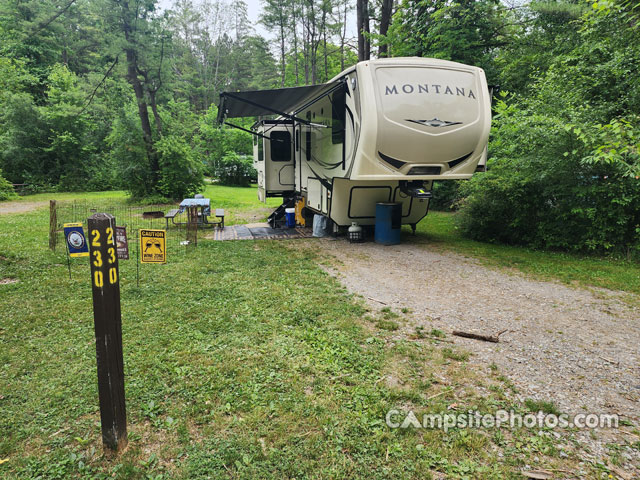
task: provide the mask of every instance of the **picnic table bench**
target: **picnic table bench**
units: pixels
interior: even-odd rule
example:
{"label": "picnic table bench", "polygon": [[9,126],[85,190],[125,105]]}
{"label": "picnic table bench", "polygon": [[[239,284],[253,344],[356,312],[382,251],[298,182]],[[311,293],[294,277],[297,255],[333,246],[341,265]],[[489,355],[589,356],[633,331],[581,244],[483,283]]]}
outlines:
{"label": "picnic table bench", "polygon": [[216,209],[215,211],[215,215],[214,215],[218,220],[214,222],[209,222],[209,224],[213,225],[218,226],[222,229],[224,229],[224,219],[225,213],[224,209]]}
{"label": "picnic table bench", "polygon": [[198,208],[198,224],[203,225],[208,225],[217,226],[223,229],[224,227],[224,219],[225,213],[224,209],[216,209],[215,212],[216,221],[209,221],[208,217],[211,215],[210,204],[210,199],[200,198],[189,198],[182,201],[177,209],[170,209],[164,216],[168,230],[169,218],[175,226],[185,224],[185,222],[176,222],[175,217],[186,210],[187,208],[194,207]]}
{"label": "picnic table bench", "polygon": [[164,215],[164,217],[166,221],[166,227],[168,230],[169,222],[169,218],[175,225],[175,217],[180,213],[180,209],[172,209]]}

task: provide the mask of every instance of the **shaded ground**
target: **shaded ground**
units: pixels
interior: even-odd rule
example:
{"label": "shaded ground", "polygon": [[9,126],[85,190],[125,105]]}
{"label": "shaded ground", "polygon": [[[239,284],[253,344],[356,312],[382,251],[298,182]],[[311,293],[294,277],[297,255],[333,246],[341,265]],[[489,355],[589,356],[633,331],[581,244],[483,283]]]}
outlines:
{"label": "shaded ground", "polygon": [[[561,412],[618,414],[638,426],[640,411],[640,328],[638,308],[620,300],[622,295],[614,291],[576,289],[550,282],[533,281],[520,275],[488,269],[474,260],[452,253],[434,252],[420,246],[408,244],[386,247],[372,243],[356,245],[340,240],[321,240],[322,249],[334,258],[329,269],[351,292],[362,295],[375,309],[385,305],[395,310],[410,309],[410,322],[401,329],[403,335],[415,334],[416,327],[429,331],[434,328],[450,333],[456,330],[492,335],[507,330],[496,344],[450,336],[448,338],[473,353],[470,362],[485,368],[495,364],[515,385],[521,400],[529,398],[553,402]],[[620,445],[638,443],[637,431],[625,425],[615,431],[583,432],[583,441],[595,456],[604,455],[610,441]],[[624,447],[625,460],[640,465],[638,449]]]}
{"label": "shaded ground", "polygon": [[312,229],[303,227],[274,229],[267,223],[264,222],[260,223],[255,223],[236,225],[225,226],[225,229],[216,228],[209,234],[205,238],[221,241],[234,240],[282,239],[286,239],[311,237],[312,233]]}

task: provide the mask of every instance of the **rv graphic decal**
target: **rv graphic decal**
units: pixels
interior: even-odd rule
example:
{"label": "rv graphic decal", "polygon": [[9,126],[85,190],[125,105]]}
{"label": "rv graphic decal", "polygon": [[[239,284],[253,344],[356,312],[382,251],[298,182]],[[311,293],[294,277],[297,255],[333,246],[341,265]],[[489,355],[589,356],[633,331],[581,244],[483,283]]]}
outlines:
{"label": "rv graphic decal", "polygon": [[457,87],[452,87],[447,85],[433,84],[432,85],[424,84],[413,85],[411,84],[405,84],[398,87],[397,85],[385,86],[385,95],[397,95],[402,93],[406,94],[419,93],[424,93],[443,94],[455,96],[461,96],[477,100],[475,95],[471,89],[466,90],[465,88]]}
{"label": "rv graphic decal", "polygon": [[415,123],[432,127],[446,127],[454,125],[459,125],[464,122],[454,122],[443,120],[436,118],[434,118],[430,120],[420,120],[406,119],[406,121]]}

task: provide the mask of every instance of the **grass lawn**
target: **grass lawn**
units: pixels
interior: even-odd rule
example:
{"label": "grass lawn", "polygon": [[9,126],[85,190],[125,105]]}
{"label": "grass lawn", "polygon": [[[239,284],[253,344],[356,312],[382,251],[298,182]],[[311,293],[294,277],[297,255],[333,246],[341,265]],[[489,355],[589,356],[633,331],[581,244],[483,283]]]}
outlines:
{"label": "grass lawn", "polygon": [[[524,465],[573,471],[580,459],[569,451],[569,458],[560,457],[560,440],[543,430],[392,429],[384,423],[389,409],[413,409],[416,414],[474,410],[487,413],[502,408],[525,412],[527,407],[511,400],[512,384],[493,368],[481,372],[469,365],[469,354],[442,347],[440,335],[398,336],[396,325],[404,322],[402,312],[368,311],[318,266],[313,240],[301,241],[298,249],[276,241],[200,242],[194,251],[170,243],[167,266],[141,265],[141,287],[137,287],[134,260],[120,262],[129,447],[118,459],[105,459],[101,449],[89,267],[86,259],[74,260],[70,281],[64,253],[47,251],[48,212],[44,209],[24,214],[0,215],[0,279],[16,282],[0,284],[0,478],[153,478],[381,478],[519,478]],[[209,186],[206,191],[214,204],[241,211],[259,208],[254,190]],[[464,253],[466,244],[446,227],[451,218],[437,213],[431,217],[437,228],[424,223],[417,241],[440,246],[449,239],[452,248]],[[588,463],[582,467],[595,479],[607,474],[607,467]],[[469,245],[469,254],[484,255],[480,245]],[[485,260],[499,265],[506,252]],[[65,199],[84,198],[83,194],[67,195]]]}

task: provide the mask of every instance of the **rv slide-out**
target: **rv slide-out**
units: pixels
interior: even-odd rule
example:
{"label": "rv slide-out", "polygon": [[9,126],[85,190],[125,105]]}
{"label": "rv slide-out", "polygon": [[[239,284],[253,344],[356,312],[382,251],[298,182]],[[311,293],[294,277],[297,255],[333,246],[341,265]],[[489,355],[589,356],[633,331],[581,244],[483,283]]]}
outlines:
{"label": "rv slide-out", "polygon": [[222,93],[218,121],[233,124],[227,120],[235,117],[254,116],[260,118],[254,125],[254,165],[258,172],[259,198],[281,196],[288,201],[303,200],[307,211],[326,215],[338,226],[347,226],[354,222],[368,226],[375,222],[375,205],[379,202],[402,202],[402,223],[414,226],[427,214],[432,181],[468,179],[477,171],[484,170],[491,119],[491,95],[481,68],[441,60],[420,58],[393,58],[361,62],[343,72],[326,84],[272,90]]}

